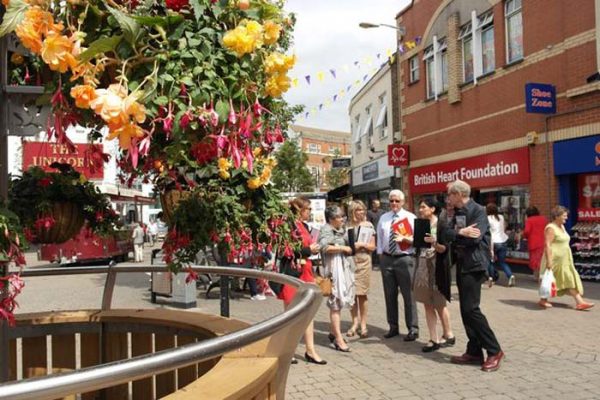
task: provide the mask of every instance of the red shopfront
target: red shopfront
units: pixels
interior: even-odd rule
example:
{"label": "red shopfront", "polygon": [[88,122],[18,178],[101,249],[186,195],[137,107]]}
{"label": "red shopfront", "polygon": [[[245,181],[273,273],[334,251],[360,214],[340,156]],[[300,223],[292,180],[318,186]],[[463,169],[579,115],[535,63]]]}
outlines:
{"label": "red shopfront", "polygon": [[530,197],[530,158],[528,147],[486,154],[478,156],[409,169],[410,190],[414,205],[418,204],[419,199],[424,196],[436,196],[440,202],[445,201],[447,184],[457,179],[465,180],[472,186],[472,197],[480,204],[496,203],[503,214],[507,223],[507,232],[510,238],[508,243],[509,249],[508,256],[515,259],[528,259],[526,242],[522,241],[520,234],[524,226],[525,210],[529,205]]}

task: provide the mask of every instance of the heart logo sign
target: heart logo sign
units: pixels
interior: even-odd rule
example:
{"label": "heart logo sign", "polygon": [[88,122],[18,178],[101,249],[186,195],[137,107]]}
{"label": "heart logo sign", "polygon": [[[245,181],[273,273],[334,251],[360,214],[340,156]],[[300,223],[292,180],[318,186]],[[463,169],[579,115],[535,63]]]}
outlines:
{"label": "heart logo sign", "polygon": [[408,166],[409,160],[408,149],[408,145],[396,144],[392,144],[388,146],[388,165],[393,166]]}

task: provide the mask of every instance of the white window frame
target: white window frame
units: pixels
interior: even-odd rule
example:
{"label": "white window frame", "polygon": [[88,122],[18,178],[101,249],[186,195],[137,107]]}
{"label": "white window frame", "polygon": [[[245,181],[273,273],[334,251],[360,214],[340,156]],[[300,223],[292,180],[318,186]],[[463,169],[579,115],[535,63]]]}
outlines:
{"label": "white window frame", "polygon": [[333,145],[329,145],[328,151],[330,155],[334,155],[337,150],[341,156],[342,154],[341,147],[339,146]]}
{"label": "white window frame", "polygon": [[418,82],[420,78],[419,63],[418,55],[415,55],[409,59],[409,82],[412,83]]}
{"label": "white window frame", "polygon": [[321,151],[321,145],[316,143],[308,143],[307,146],[307,153],[315,154],[319,154]]}
{"label": "white window frame", "polygon": [[353,132],[353,143],[359,143],[361,139],[360,116],[361,118],[360,114],[354,117]]}
{"label": "white window frame", "polygon": [[[482,32],[489,29],[491,27],[493,30],[493,13],[491,10],[483,14],[478,18],[477,13],[474,9],[471,13],[471,25],[476,28],[472,30],[473,69],[474,73],[473,81],[476,85],[478,79],[483,73],[482,36]],[[488,73],[495,70],[495,62],[493,70],[486,72]]]}
{"label": "white window frame", "polygon": [[473,24],[469,23],[464,26],[461,29],[458,39],[460,41],[462,50],[462,78],[464,83],[472,82],[474,78],[474,69],[472,65],[471,69],[473,70],[473,75],[467,80],[466,71],[466,53],[467,53],[465,48],[467,43],[470,43],[471,47],[470,51],[472,60],[472,64],[474,62],[473,57],[473,50],[472,48],[473,44],[472,25]]}
{"label": "white window frame", "polygon": [[[445,39],[439,40],[434,34],[433,39],[433,44],[426,50],[423,58],[425,62],[426,82],[426,93],[427,99],[435,98],[437,100],[440,94],[447,90],[447,81],[446,86],[445,90],[443,81],[444,73],[444,64],[443,60],[447,47]],[[433,77],[429,76],[431,75],[430,64],[433,71]],[[446,61],[446,68],[448,67]]]}
{"label": "white window frame", "polygon": [[[515,62],[524,58],[523,40],[522,5],[522,0],[507,0],[505,4],[505,32],[506,54],[506,62],[509,64]],[[521,17],[521,44],[520,42],[521,50],[521,56],[513,59],[510,58],[510,40],[509,23],[511,19],[517,17]],[[510,8],[511,3],[513,5],[518,4],[518,8],[517,6],[512,7],[512,11]]]}

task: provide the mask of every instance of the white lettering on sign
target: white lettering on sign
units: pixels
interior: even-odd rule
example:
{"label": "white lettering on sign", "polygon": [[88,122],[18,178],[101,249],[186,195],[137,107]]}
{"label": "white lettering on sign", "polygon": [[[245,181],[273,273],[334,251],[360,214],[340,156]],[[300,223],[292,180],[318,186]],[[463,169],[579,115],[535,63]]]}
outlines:
{"label": "white lettering on sign", "polygon": [[588,209],[584,210],[578,210],[578,218],[581,219],[587,219],[587,220],[591,219],[595,220],[600,219],[600,209]]}
{"label": "white lettering on sign", "polygon": [[536,97],[541,97],[550,98],[552,97],[552,93],[549,91],[542,90],[538,88],[534,88],[533,90],[532,88],[532,95]]}
{"label": "white lettering on sign", "polygon": [[485,167],[473,168],[462,167],[453,171],[437,171],[437,173],[430,172],[414,175],[414,185],[418,186],[452,182],[458,179],[465,180],[470,180],[487,178],[500,176],[517,175],[519,174],[519,167],[518,163],[514,163],[506,164],[502,161],[494,165],[487,163]]}
{"label": "white lettering on sign", "polygon": [[532,98],[532,106],[539,107],[552,108],[553,106],[553,105],[552,101],[547,101],[541,100],[537,98]]}

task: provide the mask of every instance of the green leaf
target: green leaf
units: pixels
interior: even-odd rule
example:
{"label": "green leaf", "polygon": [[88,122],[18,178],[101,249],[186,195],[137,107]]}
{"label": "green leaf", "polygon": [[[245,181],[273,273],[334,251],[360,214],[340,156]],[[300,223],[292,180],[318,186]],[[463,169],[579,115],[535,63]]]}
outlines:
{"label": "green leaf", "polygon": [[181,82],[188,86],[194,86],[194,82],[191,78],[187,77],[183,77],[180,79],[180,83]]}
{"label": "green leaf", "polygon": [[106,37],[102,37],[96,40],[90,44],[87,50],[80,54],[79,58],[80,62],[84,63],[94,58],[97,54],[109,52],[114,50],[122,40],[122,36],[118,36]]}
{"label": "green leaf", "polygon": [[155,97],[154,103],[158,105],[163,105],[161,106],[167,105],[169,101],[168,97],[164,96],[160,96],[156,98]]}
{"label": "green leaf", "polygon": [[173,82],[174,80],[173,76],[170,75],[165,73],[160,76],[160,80],[161,79],[167,82]]}
{"label": "green leaf", "polygon": [[165,17],[153,16],[132,16],[131,18],[138,22],[142,25],[149,26],[158,25],[164,27],[166,27],[170,25],[174,25],[184,20],[184,17],[180,15],[169,15]]}
{"label": "green leaf", "polygon": [[202,4],[201,4],[200,0],[190,0],[190,4],[192,8],[197,22],[201,19],[206,9],[206,5]]}
{"label": "green leaf", "polygon": [[219,116],[219,120],[221,123],[225,123],[227,121],[229,112],[229,105],[225,102],[221,100],[220,100],[216,102],[215,110]]}
{"label": "green leaf", "polygon": [[2,37],[9,33],[14,31],[17,26],[21,23],[24,18],[24,12],[31,6],[22,0],[11,0],[7,8],[0,26],[0,37]]}
{"label": "green leaf", "polygon": [[141,25],[132,17],[116,9],[106,6],[109,11],[114,17],[117,21],[120,27],[123,32],[125,38],[134,48],[136,44],[142,33]]}

